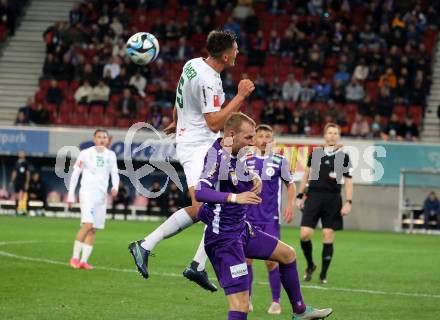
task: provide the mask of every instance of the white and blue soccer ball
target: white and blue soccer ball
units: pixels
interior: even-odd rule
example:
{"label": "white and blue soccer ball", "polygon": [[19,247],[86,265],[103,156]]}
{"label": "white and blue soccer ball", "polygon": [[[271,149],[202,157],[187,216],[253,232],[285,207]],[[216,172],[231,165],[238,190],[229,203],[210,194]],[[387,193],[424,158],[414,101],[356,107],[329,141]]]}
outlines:
{"label": "white and blue soccer ball", "polygon": [[160,49],[159,43],[156,37],[150,33],[144,32],[138,32],[130,37],[126,43],[126,47],[127,53],[133,62],[139,65],[145,65],[154,61],[158,56]]}

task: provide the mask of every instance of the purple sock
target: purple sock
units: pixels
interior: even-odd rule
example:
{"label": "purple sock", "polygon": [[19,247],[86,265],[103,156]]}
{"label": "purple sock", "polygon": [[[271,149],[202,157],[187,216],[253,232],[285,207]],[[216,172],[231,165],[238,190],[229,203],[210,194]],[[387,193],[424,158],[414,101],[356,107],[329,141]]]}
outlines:
{"label": "purple sock", "polygon": [[228,314],[228,320],[247,320],[247,313],[236,311],[229,311]]}
{"label": "purple sock", "polygon": [[284,288],[288,296],[292,306],[294,313],[299,314],[303,313],[305,311],[306,307],[302,297],[299,278],[297,270],[296,260],[289,264],[279,264],[279,269],[281,281]]}
{"label": "purple sock", "polygon": [[247,268],[248,268],[248,272],[249,288],[249,299],[251,299],[252,288],[253,280],[253,269],[252,265],[248,265]]}
{"label": "purple sock", "polygon": [[281,285],[281,281],[280,276],[279,267],[276,267],[276,268],[270,271],[269,272],[269,282],[272,294],[272,301],[275,302],[279,303],[280,299]]}

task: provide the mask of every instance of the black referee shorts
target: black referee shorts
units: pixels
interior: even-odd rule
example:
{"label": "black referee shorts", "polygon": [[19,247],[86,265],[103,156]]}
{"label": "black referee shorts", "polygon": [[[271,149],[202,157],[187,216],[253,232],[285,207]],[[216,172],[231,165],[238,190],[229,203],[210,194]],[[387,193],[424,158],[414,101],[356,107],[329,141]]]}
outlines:
{"label": "black referee shorts", "polygon": [[313,192],[307,194],[307,198],[305,202],[301,224],[301,226],[309,227],[314,229],[321,218],[322,227],[337,230],[343,230],[343,219],[340,212],[342,207],[342,199],[340,193],[329,193]]}

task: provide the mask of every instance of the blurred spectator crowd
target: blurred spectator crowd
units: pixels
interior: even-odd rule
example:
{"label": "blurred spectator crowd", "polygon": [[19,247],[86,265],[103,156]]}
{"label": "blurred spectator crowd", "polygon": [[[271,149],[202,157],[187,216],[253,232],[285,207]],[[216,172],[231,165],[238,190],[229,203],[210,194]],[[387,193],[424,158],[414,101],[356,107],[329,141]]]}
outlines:
{"label": "blurred spectator crowd", "polygon": [[[204,49],[206,36],[213,28],[233,30],[237,35],[240,53],[235,66],[222,74],[226,98],[231,99],[235,94],[238,82],[241,78],[249,78],[255,82],[256,89],[243,109],[255,119],[273,126],[278,134],[319,135],[327,122],[335,122],[342,126],[342,134],[351,136],[414,141],[418,139],[432,79],[432,53],[437,33],[439,1],[363,1],[355,0],[271,1],[177,0],[161,1],[96,1],[86,0],[74,6],[70,12],[70,21],[57,22],[44,32],[47,54],[39,90],[18,113],[17,124],[47,124],[81,126],[103,126],[125,128],[138,121],[146,121],[161,130],[170,123],[175,96],[175,86],[185,61],[193,57],[206,56]],[[146,67],[141,67],[132,63],[125,53],[125,40],[137,31],[148,31],[157,37],[161,45],[160,59]]]}
{"label": "blurred spectator crowd", "polygon": [[24,10],[25,5],[28,3],[28,0],[0,0],[0,43],[4,41],[9,36],[14,36],[16,27],[17,24],[17,20]]}

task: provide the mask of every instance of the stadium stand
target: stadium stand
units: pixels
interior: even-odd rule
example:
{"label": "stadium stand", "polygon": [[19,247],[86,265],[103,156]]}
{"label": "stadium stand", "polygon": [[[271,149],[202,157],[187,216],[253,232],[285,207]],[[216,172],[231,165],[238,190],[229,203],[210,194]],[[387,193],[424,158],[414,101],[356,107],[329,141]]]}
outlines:
{"label": "stadium stand", "polygon": [[[204,55],[203,48],[206,35],[213,28],[229,29],[237,34],[240,52],[236,66],[224,75],[225,92],[229,98],[234,94],[235,84],[243,77],[248,77],[256,82],[257,89],[244,110],[270,124],[281,134],[317,135],[328,121],[335,121],[340,124],[344,135],[350,135],[356,118],[363,117],[369,125],[368,133],[359,136],[374,138],[393,135],[377,135],[372,127],[373,122],[385,129],[393,113],[400,119],[399,128],[395,134],[397,140],[417,141],[432,80],[432,57],[437,31],[437,4],[433,1],[419,1],[412,7],[398,7],[397,2],[331,1],[328,6],[309,7],[306,1],[254,1],[250,6],[248,1],[229,2],[221,1],[209,3],[189,0],[160,2],[128,1],[113,2],[99,1],[84,1],[71,9],[69,22],[62,21],[48,27],[44,35],[47,53],[39,88],[35,94],[33,106],[43,103],[52,124],[76,126],[115,126],[119,128],[129,127],[134,121],[145,120],[160,128],[161,124],[157,117],[170,118],[174,95],[172,90],[179,77],[184,61],[189,58]],[[134,32],[147,30],[156,35],[161,43],[161,52],[158,61],[144,68],[135,65],[125,56],[124,41]],[[75,92],[87,81],[94,87],[101,78],[110,89],[110,102],[91,106],[75,99]],[[118,117],[118,112],[123,90],[131,88],[130,119]],[[53,79],[57,80],[62,96],[47,100],[51,85]],[[411,118],[417,127],[412,133],[399,136],[404,130],[406,116]],[[136,75],[146,79],[146,86],[134,80]],[[101,113],[95,110],[105,110],[105,116],[96,117]]]}

